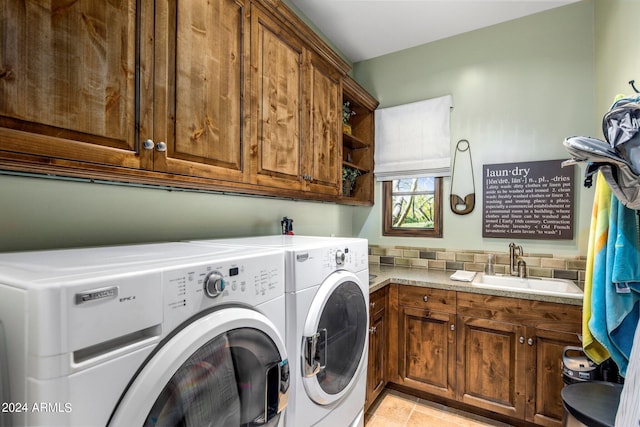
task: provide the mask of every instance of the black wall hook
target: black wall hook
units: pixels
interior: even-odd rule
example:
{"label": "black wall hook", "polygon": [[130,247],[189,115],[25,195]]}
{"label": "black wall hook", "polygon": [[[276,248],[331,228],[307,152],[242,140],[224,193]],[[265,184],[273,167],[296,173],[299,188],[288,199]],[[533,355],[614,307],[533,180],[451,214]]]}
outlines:
{"label": "black wall hook", "polygon": [[630,84],[632,88],[636,93],[640,93],[640,90],[637,89],[635,85],[635,80],[630,80],[628,83]]}

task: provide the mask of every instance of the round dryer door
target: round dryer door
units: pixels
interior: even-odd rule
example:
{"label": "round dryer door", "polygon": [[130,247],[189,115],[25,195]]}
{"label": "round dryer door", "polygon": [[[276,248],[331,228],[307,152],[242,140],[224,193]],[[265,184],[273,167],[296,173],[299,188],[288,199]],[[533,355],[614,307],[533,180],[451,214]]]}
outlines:
{"label": "round dryer door", "polygon": [[302,360],[303,372],[303,383],[309,397],[317,403],[325,405],[339,400],[350,391],[363,368],[366,361],[367,330],[368,326],[367,298],[364,294],[358,278],[352,273],[341,271],[332,274],[320,287],[311,307],[305,323]]}
{"label": "round dryer door", "polygon": [[280,414],[287,402],[289,379],[288,363],[283,343],[273,324],[264,316],[254,311],[242,308],[228,308],[213,312],[196,320],[169,337],[150,357],[130,384],[113,414],[109,424],[115,426],[208,426],[217,427],[263,425],[273,427],[280,425]]}

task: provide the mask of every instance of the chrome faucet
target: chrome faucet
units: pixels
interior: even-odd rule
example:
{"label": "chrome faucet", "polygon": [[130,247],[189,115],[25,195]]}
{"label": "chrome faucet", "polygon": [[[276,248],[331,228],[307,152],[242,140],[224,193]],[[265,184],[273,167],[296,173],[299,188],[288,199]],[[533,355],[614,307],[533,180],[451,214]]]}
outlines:
{"label": "chrome faucet", "polygon": [[523,278],[526,277],[526,262],[522,259],[523,253],[522,246],[516,245],[512,241],[509,245],[510,271],[510,274],[515,276],[516,275]]}

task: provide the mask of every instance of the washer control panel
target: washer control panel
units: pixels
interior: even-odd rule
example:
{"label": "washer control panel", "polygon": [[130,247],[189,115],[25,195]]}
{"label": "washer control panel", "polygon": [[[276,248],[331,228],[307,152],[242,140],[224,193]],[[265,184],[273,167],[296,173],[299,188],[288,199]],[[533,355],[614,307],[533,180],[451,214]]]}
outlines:
{"label": "washer control panel", "polygon": [[210,273],[205,277],[204,282],[204,286],[205,294],[209,297],[213,298],[217,297],[224,291],[225,287],[225,282],[224,278],[220,272],[215,271]]}
{"label": "washer control panel", "polygon": [[328,248],[324,250],[323,263],[328,269],[339,268],[344,268],[353,271],[357,271],[368,267],[368,250],[365,243],[365,246],[359,243],[349,243],[339,246]]}
{"label": "washer control panel", "polygon": [[163,301],[165,317],[165,326],[174,327],[192,315],[208,308],[223,304],[231,304],[235,303],[254,306],[278,297],[284,295],[284,255],[279,251],[270,251],[264,254],[221,261],[203,262],[163,272]]}

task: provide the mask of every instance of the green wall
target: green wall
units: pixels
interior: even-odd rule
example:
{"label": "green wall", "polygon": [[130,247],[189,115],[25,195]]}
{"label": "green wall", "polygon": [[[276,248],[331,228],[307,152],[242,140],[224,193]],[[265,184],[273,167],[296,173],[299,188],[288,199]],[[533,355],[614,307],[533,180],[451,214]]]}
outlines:
{"label": "green wall", "polygon": [[640,0],[596,0],[595,5],[595,73],[596,79],[595,92],[596,96],[595,113],[595,119],[599,137],[603,136],[600,130],[602,116],[610,107],[614,98],[618,94],[629,94],[634,92],[628,83],[631,79],[636,81],[636,87],[640,89],[640,43],[638,43],[638,36],[634,34],[640,17]]}
{"label": "green wall", "polygon": [[[558,159],[565,159],[569,157],[562,144],[563,138],[573,135],[593,135],[595,129],[594,4],[589,0],[354,64],[354,77],[379,100],[381,108],[439,96],[449,93],[453,95],[451,126],[452,155],[457,140],[466,139],[470,141],[473,158],[476,189],[476,208],[471,214],[463,216],[454,215],[446,204],[444,211],[442,239],[383,237],[381,233],[381,184],[376,184],[376,205],[372,208],[358,208],[354,214],[353,232],[378,244],[422,246],[439,248],[507,250],[508,239],[482,238],[482,164],[489,164]],[[574,240],[555,241],[533,240],[520,241],[526,252],[547,252],[569,254],[586,254],[593,191],[582,187],[582,165],[576,169]],[[444,200],[448,200],[450,183],[447,177],[444,187]]]}
{"label": "green wall", "polygon": [[294,231],[299,234],[351,236],[351,208],[333,204],[214,194],[131,187],[96,183],[63,181],[51,179],[7,176],[0,175],[0,251],[8,251],[148,242],[203,238],[279,234],[281,217],[286,216],[294,219]]}

